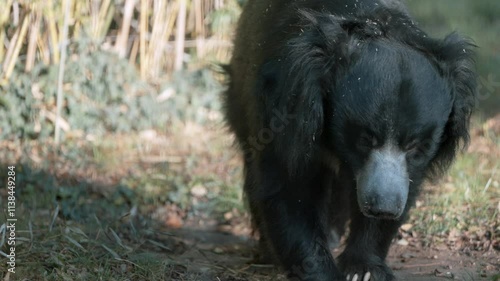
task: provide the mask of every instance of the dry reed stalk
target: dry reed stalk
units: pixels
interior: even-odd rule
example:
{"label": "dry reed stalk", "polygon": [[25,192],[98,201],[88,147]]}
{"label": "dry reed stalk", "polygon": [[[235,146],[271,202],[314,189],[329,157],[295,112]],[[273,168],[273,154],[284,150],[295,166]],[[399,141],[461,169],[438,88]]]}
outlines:
{"label": "dry reed stalk", "polygon": [[47,45],[46,42],[48,41],[47,38],[49,37],[48,32],[47,30],[40,35],[42,36],[38,36],[37,41],[37,46],[39,51],[40,57],[42,61],[45,65],[49,65],[50,63],[50,49]]}
{"label": "dry reed stalk", "polygon": [[[220,46],[228,45],[226,44],[231,41],[229,35],[227,32],[227,26],[216,26],[213,32],[214,34],[209,40],[207,49],[211,51],[216,61],[227,62],[230,56],[230,48],[225,48]],[[213,0],[214,9],[217,10],[224,9],[226,4],[223,0]]]}
{"label": "dry reed stalk", "polygon": [[167,50],[165,50],[163,60],[164,62],[163,67],[167,73],[170,73],[174,67],[174,57],[175,53],[171,52],[169,39],[173,34],[177,18],[176,16],[179,10],[179,3],[175,2],[171,2],[167,9],[166,28],[165,27],[166,33],[164,36],[164,41],[163,43]]}
{"label": "dry reed stalk", "polygon": [[136,62],[139,49],[139,38],[136,37],[133,42],[132,47],[130,53],[129,59],[129,63],[132,65],[136,65]]}
{"label": "dry reed stalk", "polygon": [[[0,46],[0,62],[3,62],[5,54],[4,48],[2,43]],[[6,37],[5,32],[2,27],[2,29],[0,31],[0,42],[5,42]],[[1,29],[1,25],[0,27]],[[0,76],[1,78],[1,74]]]}
{"label": "dry reed stalk", "polygon": [[148,77],[157,77],[160,71],[161,65],[162,54],[164,50],[164,37],[166,33],[165,23],[166,6],[166,0],[155,0],[153,10],[153,18],[151,36],[147,54],[150,64],[148,68]]}
{"label": "dry reed stalk", "polygon": [[64,18],[63,22],[61,40],[61,58],[59,67],[58,84],[57,90],[56,113],[55,132],[54,139],[55,143],[59,145],[60,137],[61,124],[62,119],[61,115],[63,94],[63,83],[65,64],[67,52],[68,36],[68,28],[70,17],[70,10],[71,0],[64,0]]}
{"label": "dry reed stalk", "polygon": [[177,71],[181,70],[183,65],[184,49],[185,36],[186,16],[187,5],[186,0],[179,0],[180,2],[179,10],[176,24],[175,51],[175,57],[174,70]]}
{"label": "dry reed stalk", "polygon": [[150,77],[158,77],[163,69],[166,73],[171,72],[174,65],[172,62],[172,55],[168,48],[169,44],[169,37],[172,35],[176,21],[176,15],[179,9],[179,4],[174,2],[169,3],[163,0],[158,0],[158,5],[155,5],[155,10],[160,12],[156,13],[154,22],[149,51],[150,59],[152,63],[151,67]]}
{"label": "dry reed stalk", "polygon": [[26,72],[30,72],[33,68],[35,64],[37,47],[38,37],[40,30],[41,21],[42,15],[41,17],[40,11],[36,11],[31,15],[32,17],[32,23],[33,23],[30,27],[30,32],[27,51],[25,70]]}
{"label": "dry reed stalk", "polygon": [[130,28],[134,10],[137,0],[126,0],[124,8],[124,13],[121,28],[116,41],[115,46],[115,50],[118,54],[122,58],[126,56],[127,49],[128,47],[128,43]]}
{"label": "dry reed stalk", "polygon": [[60,57],[60,55],[58,45],[60,41],[59,40],[59,35],[57,27],[57,22],[54,13],[55,7],[52,0],[47,0],[47,6],[46,4],[44,14],[46,15],[45,18],[46,22],[47,20],[49,39],[50,39],[50,43],[52,58],[52,63],[56,64],[59,63]]}
{"label": "dry reed stalk", "polygon": [[205,53],[205,35],[204,14],[202,8],[202,4],[201,0],[194,0],[195,21],[196,45],[197,57],[200,58],[204,57]]}
{"label": "dry reed stalk", "polygon": [[139,47],[140,51],[140,73],[142,79],[146,79],[147,75],[147,69],[148,65],[147,56],[147,45],[148,29],[149,25],[148,22],[149,0],[141,0],[140,19],[139,25],[140,27],[140,42]]}
{"label": "dry reed stalk", "polygon": [[96,39],[98,38],[98,32],[99,12],[100,0],[90,0],[90,15],[91,25],[90,34],[91,38]]}
{"label": "dry reed stalk", "polygon": [[[7,0],[7,2],[4,6],[2,11],[0,13],[0,42],[5,42],[6,37],[5,27],[7,26],[9,18],[11,8],[13,1],[14,0]],[[3,44],[0,44],[0,61],[1,63],[4,59],[5,54],[5,50],[3,46],[5,44],[1,43]]]}
{"label": "dry reed stalk", "polygon": [[209,15],[213,10],[214,5],[213,0],[205,0],[207,1],[203,1],[204,13],[205,15]]}
{"label": "dry reed stalk", "polygon": [[219,10],[223,8],[224,6],[224,0],[214,0],[214,5],[213,3],[215,10]]}
{"label": "dry reed stalk", "polygon": [[[232,5],[234,0],[123,0],[119,8],[114,0],[78,0],[72,1],[69,11],[72,34],[70,38],[89,36],[99,42],[105,39],[113,44],[113,49],[121,57],[128,57],[129,62],[135,65],[139,63],[141,77],[146,80],[158,77],[163,72],[169,73],[183,68],[185,51],[195,50],[198,62],[203,62],[206,57],[224,61],[229,55],[230,47],[227,23],[222,22],[222,27],[215,26],[209,27],[210,23],[206,21],[206,17],[219,9],[224,9],[226,5]],[[25,71],[31,71],[39,60],[47,65],[60,63],[63,22],[66,1],[48,0],[33,0],[25,1],[4,0],[5,4],[0,11],[0,42],[7,42],[0,46],[0,63],[3,69],[0,78],[6,78],[7,70],[12,69],[21,51],[26,53]],[[133,25],[135,8],[139,10],[138,26]],[[111,28],[113,21],[119,25]],[[30,13],[30,20],[25,18]],[[27,24],[27,31],[22,28]],[[111,37],[116,34],[116,41]],[[19,26],[13,25],[16,20]]]}
{"label": "dry reed stalk", "polygon": [[102,4],[100,6],[98,20],[99,18],[98,33],[98,38],[101,39],[105,37],[109,30],[109,27],[111,23],[114,12],[115,7],[114,3],[112,6],[112,0],[103,0]]}
{"label": "dry reed stalk", "polygon": [[81,36],[87,32],[89,28],[88,25],[88,15],[86,15],[90,13],[91,6],[90,8],[90,3],[87,1],[74,1],[73,13],[74,15],[74,20],[72,36],[75,38],[77,38]]}
{"label": "dry reed stalk", "polygon": [[[109,31],[109,27],[113,19],[113,15],[115,11],[115,6],[111,4],[111,0],[92,0],[92,3],[90,7],[91,27],[91,38],[97,41],[101,41],[106,35]],[[82,15],[82,20],[85,20],[85,16]]]}
{"label": "dry reed stalk", "polygon": [[14,26],[18,26],[20,21],[20,11],[19,7],[20,3],[18,1],[14,1],[12,7],[12,25]]}
{"label": "dry reed stalk", "polygon": [[111,5],[111,0],[92,0],[91,9],[91,20],[92,24],[91,33],[91,37],[98,42],[104,38],[107,33],[112,20],[112,17],[114,13],[114,5]]}
{"label": "dry reed stalk", "polygon": [[15,48],[14,46],[18,39],[20,30],[22,28],[19,26],[17,26],[16,30],[10,39],[7,47],[7,51],[5,57],[2,68],[3,73],[2,77],[4,76],[8,66],[9,62],[13,55]]}
{"label": "dry reed stalk", "polygon": [[30,21],[30,17],[29,13],[24,15],[22,21],[22,25],[17,28],[14,36],[10,43],[4,63],[3,68],[3,79],[2,83],[6,83],[10,77],[14,68],[15,64],[20,52],[22,44],[25,38],[29,25]]}
{"label": "dry reed stalk", "polygon": [[3,8],[1,12],[0,13],[0,27],[4,27],[8,21],[10,13],[11,8],[13,3],[13,0],[7,0],[7,2],[3,4]]}

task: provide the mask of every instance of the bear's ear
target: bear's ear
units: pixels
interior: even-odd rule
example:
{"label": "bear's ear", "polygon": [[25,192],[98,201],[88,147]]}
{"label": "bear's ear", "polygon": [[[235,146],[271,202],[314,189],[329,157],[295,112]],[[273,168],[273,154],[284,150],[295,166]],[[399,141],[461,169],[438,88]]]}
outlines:
{"label": "bear's ear", "polygon": [[437,174],[443,172],[449,167],[458,151],[467,147],[470,139],[469,132],[469,123],[472,112],[476,104],[477,90],[477,76],[475,66],[475,55],[474,50],[476,46],[469,40],[462,37],[455,33],[452,33],[445,38],[436,50],[436,56],[440,63],[443,69],[450,86],[452,99],[452,108],[444,131],[440,148],[434,162],[434,169]]}
{"label": "bear's ear", "polygon": [[276,155],[282,157],[281,161],[286,167],[289,175],[298,175],[315,156],[318,150],[322,135],[324,123],[324,102],[328,97],[326,93],[328,91],[324,86],[329,84],[334,75],[330,70],[339,69],[338,65],[347,63],[340,49],[347,49],[347,47],[341,47],[340,41],[348,36],[338,19],[324,16],[322,17],[302,11],[303,22],[300,26],[301,33],[286,42],[278,57],[264,65],[260,72],[260,81],[269,81],[259,83],[258,89],[264,93],[265,114],[286,116],[282,127],[272,123],[276,116],[264,116],[264,126],[268,128],[278,127],[280,129],[273,133],[274,138],[270,147],[276,151]]}

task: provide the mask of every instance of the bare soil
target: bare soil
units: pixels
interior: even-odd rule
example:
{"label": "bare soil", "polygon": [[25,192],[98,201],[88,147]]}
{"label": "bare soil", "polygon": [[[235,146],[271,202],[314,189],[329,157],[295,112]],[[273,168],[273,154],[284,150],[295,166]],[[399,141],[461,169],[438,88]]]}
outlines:
{"label": "bare soil", "polygon": [[[171,234],[164,243],[175,246],[175,256],[169,257],[177,263],[171,267],[170,278],[174,280],[229,280],[249,281],[258,280],[286,280],[277,267],[270,264],[259,264],[253,263],[253,256],[256,240],[246,235],[238,236],[213,229],[203,229],[183,228],[175,230],[164,230]],[[496,250],[490,250],[482,252],[474,251],[452,251],[443,245],[425,246],[412,243],[405,245],[400,245],[395,240],[388,257],[388,263],[400,281],[422,281],[455,280],[469,281],[476,280],[499,280],[497,275],[500,270],[500,256]],[[338,255],[341,250],[333,250],[333,255]]]}

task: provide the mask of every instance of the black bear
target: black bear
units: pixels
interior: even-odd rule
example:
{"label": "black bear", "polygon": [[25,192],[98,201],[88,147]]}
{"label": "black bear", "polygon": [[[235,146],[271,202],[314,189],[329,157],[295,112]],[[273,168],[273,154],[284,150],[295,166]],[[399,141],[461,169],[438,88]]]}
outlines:
{"label": "black bear", "polygon": [[[436,177],[446,171],[457,153],[469,140],[468,126],[471,112],[475,104],[476,80],[473,43],[453,33],[443,39],[431,39],[415,24],[403,4],[396,0],[249,0],[244,8],[237,30],[233,57],[227,68],[230,79],[224,98],[226,118],[244,155],[245,175],[244,189],[255,227],[260,235],[261,246],[282,266],[291,280],[358,280],[387,281],[396,279],[385,261],[391,241],[413,205],[422,183],[425,179]],[[329,246],[333,237],[343,235],[348,220],[350,229],[345,248],[335,263]]]}

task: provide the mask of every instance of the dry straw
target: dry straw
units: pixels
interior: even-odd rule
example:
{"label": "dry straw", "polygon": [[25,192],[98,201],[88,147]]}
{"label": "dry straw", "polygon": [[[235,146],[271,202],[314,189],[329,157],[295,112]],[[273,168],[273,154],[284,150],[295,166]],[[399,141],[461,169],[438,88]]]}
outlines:
{"label": "dry straw", "polygon": [[[225,62],[229,58],[232,27],[239,13],[239,7],[235,0],[76,0],[71,2],[68,12],[68,33],[70,44],[83,37],[90,38],[102,49],[117,53],[120,57],[127,58],[133,64],[137,66],[143,79],[153,79],[169,74],[173,71],[188,67],[198,67],[209,62]],[[28,73],[37,63],[50,64],[59,64],[62,50],[65,9],[64,5],[65,1],[55,0],[3,0],[0,16],[0,42],[6,42],[0,45],[0,62],[1,66],[0,83],[7,84],[12,75],[16,64],[21,63]]]}

